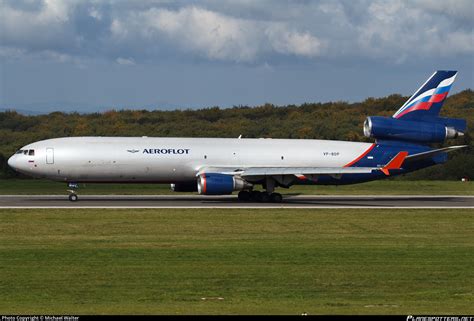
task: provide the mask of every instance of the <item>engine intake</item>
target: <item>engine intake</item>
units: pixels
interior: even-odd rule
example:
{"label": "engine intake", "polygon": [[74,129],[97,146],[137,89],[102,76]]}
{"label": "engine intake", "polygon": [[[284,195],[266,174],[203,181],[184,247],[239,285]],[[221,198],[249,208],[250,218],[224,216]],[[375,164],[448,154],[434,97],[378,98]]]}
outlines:
{"label": "engine intake", "polygon": [[198,179],[197,184],[198,193],[204,195],[225,195],[230,194],[234,191],[238,191],[248,189],[253,186],[242,178],[231,175],[216,173],[206,173],[199,175]]}
{"label": "engine intake", "polygon": [[371,116],[366,119],[363,129],[365,137],[370,137],[378,139],[391,139],[400,140],[423,143],[429,143],[442,142],[447,139],[454,138],[464,135],[462,131],[465,129],[465,121],[456,119],[440,118],[436,118],[432,121],[415,121],[403,120],[392,118],[376,116]]}

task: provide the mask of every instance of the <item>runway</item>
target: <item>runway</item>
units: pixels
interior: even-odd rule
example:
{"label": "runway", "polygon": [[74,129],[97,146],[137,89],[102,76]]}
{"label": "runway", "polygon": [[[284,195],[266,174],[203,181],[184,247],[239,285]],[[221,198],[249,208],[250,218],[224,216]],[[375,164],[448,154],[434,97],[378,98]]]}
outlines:
{"label": "runway", "polygon": [[366,195],[336,196],[296,195],[284,196],[283,203],[271,203],[239,202],[235,196],[165,195],[80,195],[78,202],[70,202],[66,195],[2,195],[0,199],[0,208],[112,208],[408,208],[474,208],[474,196],[453,196],[448,195],[440,196],[426,195],[410,196]]}

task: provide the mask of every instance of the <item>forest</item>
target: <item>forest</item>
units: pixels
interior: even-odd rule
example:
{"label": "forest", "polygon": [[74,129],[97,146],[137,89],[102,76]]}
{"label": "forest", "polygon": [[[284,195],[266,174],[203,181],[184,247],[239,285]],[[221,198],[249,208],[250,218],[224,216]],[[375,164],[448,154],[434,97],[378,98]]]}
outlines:
{"label": "forest", "polygon": [[[306,103],[298,105],[277,106],[269,103],[259,106],[235,106],[231,108],[212,107],[195,110],[175,110],[171,111],[127,109],[85,114],[78,112],[69,113],[57,112],[41,115],[24,115],[11,110],[0,112],[0,178],[19,177],[7,165],[7,158],[21,147],[32,142],[50,138],[76,136],[140,136],[185,137],[227,137],[260,138],[329,139],[355,141],[373,141],[363,135],[362,126],[366,117],[375,115],[390,116],[409,98],[396,94],[381,98],[368,98],[361,102],[350,103],[342,101],[319,103]],[[447,141],[444,145],[468,145],[470,147],[451,154],[449,163],[406,175],[404,179],[459,179],[463,177],[474,178],[474,154],[472,144],[474,121],[474,92],[468,89],[448,97],[441,111],[441,116],[468,119],[468,130],[465,136]]]}

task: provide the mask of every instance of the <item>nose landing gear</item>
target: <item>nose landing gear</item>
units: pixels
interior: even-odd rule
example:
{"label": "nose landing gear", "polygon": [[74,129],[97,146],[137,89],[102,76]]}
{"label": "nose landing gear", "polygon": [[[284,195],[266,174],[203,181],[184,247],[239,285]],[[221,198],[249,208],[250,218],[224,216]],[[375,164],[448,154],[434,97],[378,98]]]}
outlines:
{"label": "nose landing gear", "polygon": [[79,187],[77,183],[68,183],[68,187],[71,189],[66,190],[69,192],[69,196],[68,197],[71,202],[75,202],[78,201],[78,196],[76,192],[76,189],[80,188]]}
{"label": "nose landing gear", "polygon": [[77,194],[76,194],[72,192],[72,193],[69,194],[69,197],[68,197],[71,202],[75,202],[79,199],[78,198]]}

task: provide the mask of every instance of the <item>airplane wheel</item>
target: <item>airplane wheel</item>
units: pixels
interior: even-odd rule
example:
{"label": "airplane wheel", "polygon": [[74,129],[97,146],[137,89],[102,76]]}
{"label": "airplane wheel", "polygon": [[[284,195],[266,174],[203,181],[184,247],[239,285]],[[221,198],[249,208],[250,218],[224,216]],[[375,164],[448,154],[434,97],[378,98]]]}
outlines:
{"label": "airplane wheel", "polygon": [[271,201],[274,203],[281,203],[282,201],[282,195],[279,193],[272,193],[270,196]]}
{"label": "airplane wheel", "polygon": [[239,201],[249,201],[251,199],[251,195],[250,192],[246,191],[241,191],[238,193],[238,197]]}
{"label": "airplane wheel", "polygon": [[261,192],[259,191],[254,191],[250,192],[250,200],[253,201],[258,201],[256,202],[260,201],[261,197],[259,196],[261,196]]}
{"label": "airplane wheel", "polygon": [[270,202],[271,199],[269,194],[265,192],[262,192],[260,196],[260,202],[266,203]]}
{"label": "airplane wheel", "polygon": [[69,199],[71,202],[75,202],[79,199],[78,198],[77,194],[72,193],[72,194],[69,195]]}

